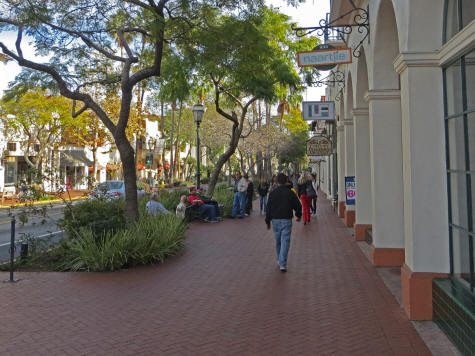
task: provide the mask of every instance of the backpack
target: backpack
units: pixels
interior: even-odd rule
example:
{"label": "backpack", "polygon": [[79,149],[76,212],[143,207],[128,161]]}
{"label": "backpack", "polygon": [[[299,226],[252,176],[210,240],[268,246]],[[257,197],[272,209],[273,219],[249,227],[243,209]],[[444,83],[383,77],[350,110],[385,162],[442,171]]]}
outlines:
{"label": "backpack", "polygon": [[312,182],[307,182],[306,187],[306,194],[308,198],[312,198],[316,197],[316,193],[311,183]]}

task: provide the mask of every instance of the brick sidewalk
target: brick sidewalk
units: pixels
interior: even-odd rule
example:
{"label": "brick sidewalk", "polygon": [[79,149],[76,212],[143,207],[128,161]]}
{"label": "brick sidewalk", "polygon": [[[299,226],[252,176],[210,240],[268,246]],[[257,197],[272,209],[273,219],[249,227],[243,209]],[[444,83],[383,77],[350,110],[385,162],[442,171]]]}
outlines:
{"label": "brick sidewalk", "polygon": [[[0,355],[385,355],[431,355],[399,305],[352,239],[349,231],[331,210],[328,201],[319,198],[319,218],[312,217],[311,226],[295,222],[287,274],[281,273],[277,267],[271,231],[266,231],[262,216],[252,216],[243,220],[226,220],[218,224],[195,224],[191,227],[185,251],[162,265],[145,267],[113,273],[16,273],[21,280],[18,284],[0,283]],[[8,278],[7,273],[0,273],[2,281]]]}

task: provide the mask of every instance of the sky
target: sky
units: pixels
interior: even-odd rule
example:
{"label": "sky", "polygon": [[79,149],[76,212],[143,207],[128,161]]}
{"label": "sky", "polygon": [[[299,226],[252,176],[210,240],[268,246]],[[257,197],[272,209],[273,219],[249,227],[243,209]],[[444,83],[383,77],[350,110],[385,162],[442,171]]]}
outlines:
{"label": "sky", "polygon": [[[279,8],[279,11],[290,16],[292,21],[297,23],[298,26],[302,27],[317,26],[320,19],[324,18],[326,13],[329,12],[329,4],[330,0],[307,0],[296,7],[288,6],[286,0],[266,0],[267,3]],[[14,79],[16,75],[20,72],[20,68],[13,60],[6,64],[0,62],[0,95],[3,95],[3,91],[8,88],[8,83]],[[320,100],[320,96],[325,95],[325,89],[321,87],[319,88],[308,88],[303,96],[305,101],[316,101]],[[0,41],[6,43],[10,48],[14,48],[15,37],[15,33],[0,33]],[[23,39],[23,50],[25,58],[35,59],[34,50],[30,47],[25,46],[28,39]]]}

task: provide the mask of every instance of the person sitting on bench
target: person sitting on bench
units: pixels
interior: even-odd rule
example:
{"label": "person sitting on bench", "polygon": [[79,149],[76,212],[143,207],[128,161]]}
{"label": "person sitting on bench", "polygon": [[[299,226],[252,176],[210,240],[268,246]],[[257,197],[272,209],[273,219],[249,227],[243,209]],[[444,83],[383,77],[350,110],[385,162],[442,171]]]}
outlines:
{"label": "person sitting on bench", "polygon": [[198,210],[200,214],[205,215],[205,221],[206,217],[210,222],[214,223],[222,220],[219,214],[219,208],[217,204],[206,204],[203,200],[198,194],[197,190],[193,189],[188,197],[188,201],[191,205],[195,205],[195,204],[199,206]]}
{"label": "person sitting on bench", "polygon": [[170,214],[170,212],[159,202],[158,201],[158,194],[155,192],[151,195],[150,200],[146,205],[146,209],[147,213],[152,215],[156,215],[159,213],[166,214]]}

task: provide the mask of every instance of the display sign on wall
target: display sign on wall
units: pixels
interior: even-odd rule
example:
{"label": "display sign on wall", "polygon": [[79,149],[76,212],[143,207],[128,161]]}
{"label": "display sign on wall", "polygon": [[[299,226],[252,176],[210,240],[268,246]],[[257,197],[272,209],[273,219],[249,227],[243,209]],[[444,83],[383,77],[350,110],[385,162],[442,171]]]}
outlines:
{"label": "display sign on wall", "polygon": [[305,121],[324,120],[335,120],[334,109],[334,101],[304,101],[302,104],[302,116]]}
{"label": "display sign on wall", "polygon": [[298,58],[297,57],[299,67],[314,66],[326,66],[338,64],[344,64],[352,62],[352,56],[350,48],[340,48],[336,49],[322,49],[304,52],[297,52]]}
{"label": "display sign on wall", "polygon": [[346,205],[355,205],[356,194],[356,190],[355,177],[353,176],[346,176],[345,179],[346,202]]}
{"label": "display sign on wall", "polygon": [[332,154],[332,144],[331,140],[327,137],[323,136],[315,136],[308,140],[307,143],[307,155],[310,156],[328,156]]}

